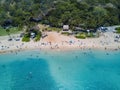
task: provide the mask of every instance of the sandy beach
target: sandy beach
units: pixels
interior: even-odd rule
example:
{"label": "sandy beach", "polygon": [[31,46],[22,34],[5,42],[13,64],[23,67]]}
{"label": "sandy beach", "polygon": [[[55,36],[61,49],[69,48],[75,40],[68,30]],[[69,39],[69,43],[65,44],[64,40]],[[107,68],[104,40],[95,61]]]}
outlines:
{"label": "sandy beach", "polygon": [[[120,49],[120,42],[115,42],[115,38],[116,34],[111,32],[107,32],[102,34],[99,38],[93,38],[81,39],[77,39],[73,36],[67,36],[60,34],[62,33],[52,32],[46,32],[48,36],[44,38],[37,42],[34,42],[34,40],[32,40],[29,42],[22,42],[21,40],[19,41],[14,40],[10,41],[8,41],[9,37],[10,36],[1,36],[0,39],[0,51],[1,53],[4,52],[17,50],[34,49],[43,49],[60,50],[65,50],[69,49],[67,50],[74,49],[98,49],[109,50],[113,49],[111,50],[116,50]],[[11,35],[11,37],[15,38],[20,35],[18,34],[13,34],[15,35]]]}

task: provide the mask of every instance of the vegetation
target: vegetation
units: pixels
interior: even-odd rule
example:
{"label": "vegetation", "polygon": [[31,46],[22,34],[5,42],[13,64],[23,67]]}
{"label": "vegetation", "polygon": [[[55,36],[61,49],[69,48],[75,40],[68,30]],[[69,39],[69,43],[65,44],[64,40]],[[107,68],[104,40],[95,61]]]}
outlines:
{"label": "vegetation", "polygon": [[[86,29],[89,28],[96,28],[100,26],[104,26],[120,24],[120,4],[119,6],[120,0],[0,0],[0,26],[1,26],[5,28],[11,26],[15,27],[22,28],[25,26],[26,26],[28,30],[34,26],[39,23],[50,25],[50,26],[60,28],[65,24],[71,25],[70,26],[70,28],[72,28],[76,26],[79,26]],[[55,30],[57,30],[56,28]]]}
{"label": "vegetation", "polygon": [[78,33],[75,37],[80,39],[91,38],[95,37],[95,35],[91,32],[89,33]]}
{"label": "vegetation", "polygon": [[29,42],[30,40],[30,34],[28,33],[27,35],[26,33],[22,39],[23,42]]}
{"label": "vegetation", "polygon": [[71,34],[68,32],[62,32],[61,34],[69,36]]}
{"label": "vegetation", "polygon": [[120,34],[120,27],[116,28],[116,30],[118,32],[115,32]]}
{"label": "vegetation", "polygon": [[49,22],[50,25],[56,27],[60,27],[64,24],[66,24],[70,25],[71,28],[75,26],[79,26],[85,28],[85,29],[88,28],[96,28],[100,26],[104,26],[120,24],[120,12],[119,12],[120,10],[119,5],[120,1],[118,0],[101,0],[103,1],[99,0],[80,0],[82,1],[74,0],[64,0],[62,3],[62,1],[58,3],[55,4],[55,9],[49,12],[47,16],[46,18],[45,16],[45,20]]}
{"label": "vegetation", "polygon": [[80,33],[75,36],[75,37],[79,39],[85,39],[86,38],[86,34],[84,33]]}
{"label": "vegetation", "polygon": [[38,32],[35,38],[35,41],[39,41],[42,35],[40,31],[39,34]]}
{"label": "vegetation", "polygon": [[8,29],[4,29],[3,27],[0,27],[0,36],[4,36],[10,34],[16,34],[20,32],[19,28],[17,27],[12,27]]}
{"label": "vegetation", "polygon": [[47,30],[50,31],[57,31],[59,32],[63,29],[62,28],[52,27],[48,27]]}
{"label": "vegetation", "polygon": [[95,37],[93,33],[87,33],[86,36],[90,38],[91,37]]}

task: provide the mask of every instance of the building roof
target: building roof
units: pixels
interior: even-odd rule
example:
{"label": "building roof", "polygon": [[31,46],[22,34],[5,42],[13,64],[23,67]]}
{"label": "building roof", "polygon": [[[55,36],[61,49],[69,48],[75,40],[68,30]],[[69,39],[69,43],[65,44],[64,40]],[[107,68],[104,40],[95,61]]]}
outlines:
{"label": "building roof", "polygon": [[63,25],[63,29],[69,29],[69,25]]}

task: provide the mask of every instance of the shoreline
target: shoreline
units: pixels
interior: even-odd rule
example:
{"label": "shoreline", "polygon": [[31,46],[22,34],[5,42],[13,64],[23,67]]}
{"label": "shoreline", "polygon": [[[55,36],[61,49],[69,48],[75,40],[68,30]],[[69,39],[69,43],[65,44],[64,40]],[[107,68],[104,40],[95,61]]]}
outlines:
{"label": "shoreline", "polygon": [[[98,38],[94,38],[80,39],[76,39],[76,38],[72,36],[67,36],[59,34],[61,33],[53,32],[47,32],[48,36],[43,39],[39,40],[41,41],[35,42],[32,40],[30,42],[26,42],[18,41],[12,40],[14,41],[8,41],[8,36],[4,36],[0,37],[0,54],[3,53],[12,52],[28,50],[37,50],[35,49],[42,50],[55,50],[59,51],[78,50],[83,50],[85,49],[90,50],[88,49],[95,50],[93,49],[98,50],[113,50],[115,51],[120,50],[120,42],[116,42],[115,43],[114,38],[116,34],[111,32],[107,33],[106,33],[102,36]],[[17,37],[18,34],[14,34],[16,35],[13,35],[13,37]]]}
{"label": "shoreline", "polygon": [[81,48],[77,47],[75,48],[52,48],[54,49],[48,48],[29,48],[17,49],[9,50],[5,50],[1,51],[0,49],[0,54],[13,53],[18,53],[24,51],[30,51],[34,50],[43,51],[60,51],[58,52],[65,51],[71,51],[80,50],[78,51],[82,50],[80,51],[85,50],[94,50],[107,51],[120,51],[120,48],[112,48],[114,47],[110,48],[106,48],[106,49],[103,47],[79,47]]}

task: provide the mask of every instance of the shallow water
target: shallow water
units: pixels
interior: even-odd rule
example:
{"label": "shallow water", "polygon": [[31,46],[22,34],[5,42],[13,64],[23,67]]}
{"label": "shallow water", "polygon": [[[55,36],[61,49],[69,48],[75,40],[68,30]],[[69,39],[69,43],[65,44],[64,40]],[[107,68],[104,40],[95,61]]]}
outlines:
{"label": "shallow water", "polygon": [[59,51],[41,51],[33,50],[31,51],[23,51],[16,54],[17,53],[13,53],[1,54],[0,57],[0,90],[120,90],[120,51],[103,51],[91,50],[87,50]]}

